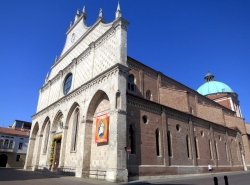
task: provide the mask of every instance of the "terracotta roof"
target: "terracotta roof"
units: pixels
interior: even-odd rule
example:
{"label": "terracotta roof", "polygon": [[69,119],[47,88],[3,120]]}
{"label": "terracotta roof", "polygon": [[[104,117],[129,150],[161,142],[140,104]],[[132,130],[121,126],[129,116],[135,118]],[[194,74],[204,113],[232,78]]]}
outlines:
{"label": "terracotta roof", "polygon": [[0,127],[0,133],[5,134],[17,135],[29,137],[28,132],[29,131],[25,130],[23,131],[10,128],[4,128]]}

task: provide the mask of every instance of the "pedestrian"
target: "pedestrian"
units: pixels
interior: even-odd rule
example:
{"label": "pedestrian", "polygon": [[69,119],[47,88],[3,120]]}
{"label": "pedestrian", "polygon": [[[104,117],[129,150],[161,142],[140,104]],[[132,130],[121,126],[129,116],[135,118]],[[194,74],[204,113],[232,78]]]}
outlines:
{"label": "pedestrian", "polygon": [[211,166],[208,162],[208,169],[211,175],[212,175],[213,168],[212,165]]}

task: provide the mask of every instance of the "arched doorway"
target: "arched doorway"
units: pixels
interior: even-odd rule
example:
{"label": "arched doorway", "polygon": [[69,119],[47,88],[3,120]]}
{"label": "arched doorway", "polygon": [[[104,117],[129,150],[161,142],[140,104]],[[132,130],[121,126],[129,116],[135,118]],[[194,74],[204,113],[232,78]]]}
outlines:
{"label": "arched doorway", "polygon": [[[110,132],[106,132],[108,133],[106,139],[102,140],[105,141],[100,143],[96,141],[96,133],[100,132],[100,130],[98,130],[98,124],[96,123],[101,123],[102,121],[106,125],[105,128],[109,130],[109,124],[107,124],[107,123],[109,119],[110,105],[110,101],[107,95],[104,91],[99,90],[96,93],[93,97],[89,105],[87,113],[85,131],[84,148],[84,152],[83,169],[86,170],[105,170],[108,168],[109,160],[111,160],[108,155],[105,155],[103,151],[109,151],[111,146],[109,140],[109,136]],[[102,120],[101,116],[104,116],[103,120]]]}
{"label": "arched doorway", "polygon": [[59,166],[60,166],[61,148],[61,144],[63,129],[63,115],[61,111],[59,111],[56,115],[54,120],[52,126],[53,137],[51,145],[50,160],[49,169],[53,171],[57,172]]}
{"label": "arched doorway", "polygon": [[6,167],[7,161],[8,159],[7,155],[3,154],[1,155],[0,156],[0,167]]}

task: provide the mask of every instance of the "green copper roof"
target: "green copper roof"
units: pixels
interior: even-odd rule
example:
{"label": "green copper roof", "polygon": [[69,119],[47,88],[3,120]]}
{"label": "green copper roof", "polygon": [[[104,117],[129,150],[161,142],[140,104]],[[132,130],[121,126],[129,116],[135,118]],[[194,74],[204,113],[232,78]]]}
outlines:
{"label": "green copper roof", "polygon": [[221,82],[215,81],[209,81],[205,83],[197,89],[197,92],[203,95],[205,95],[217,93],[224,93],[226,92],[233,93],[233,90],[227,85]]}

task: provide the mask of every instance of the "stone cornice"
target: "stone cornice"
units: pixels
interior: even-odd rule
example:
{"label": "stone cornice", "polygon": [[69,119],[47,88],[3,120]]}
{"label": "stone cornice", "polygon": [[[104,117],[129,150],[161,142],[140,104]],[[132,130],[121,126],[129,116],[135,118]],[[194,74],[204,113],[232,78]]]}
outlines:
{"label": "stone cornice", "polygon": [[148,101],[144,100],[146,101],[143,101],[140,99],[133,97],[129,95],[127,97],[127,101],[128,105],[134,106],[139,108],[142,109],[158,114],[161,114],[161,108],[159,105],[155,105],[152,101],[152,103]]}
{"label": "stone cornice", "polygon": [[186,115],[181,112],[177,112],[169,109],[167,108],[165,108],[165,112],[168,118],[172,118],[177,119],[183,121],[187,123],[189,122],[189,115]]}
{"label": "stone cornice", "polygon": [[[127,63],[129,67],[136,70],[137,71],[142,70],[144,74],[154,79],[157,79],[158,78],[157,73],[156,71],[155,73],[153,69],[152,71],[152,69],[148,67],[143,65],[144,66],[140,66],[133,63],[129,62],[129,59]],[[156,74],[153,74],[154,73]]]}
{"label": "stone cornice", "polygon": [[103,79],[108,78],[113,75],[118,74],[121,72],[123,73],[129,71],[129,68],[125,66],[118,63],[114,65],[106,70],[95,77],[82,85],[71,92],[55,102],[45,108],[34,115],[33,114],[32,119],[34,119],[40,115],[41,115],[57,106],[58,106],[64,102],[69,100],[74,97],[78,95],[83,91],[85,91],[90,88],[100,83],[102,83]]}

